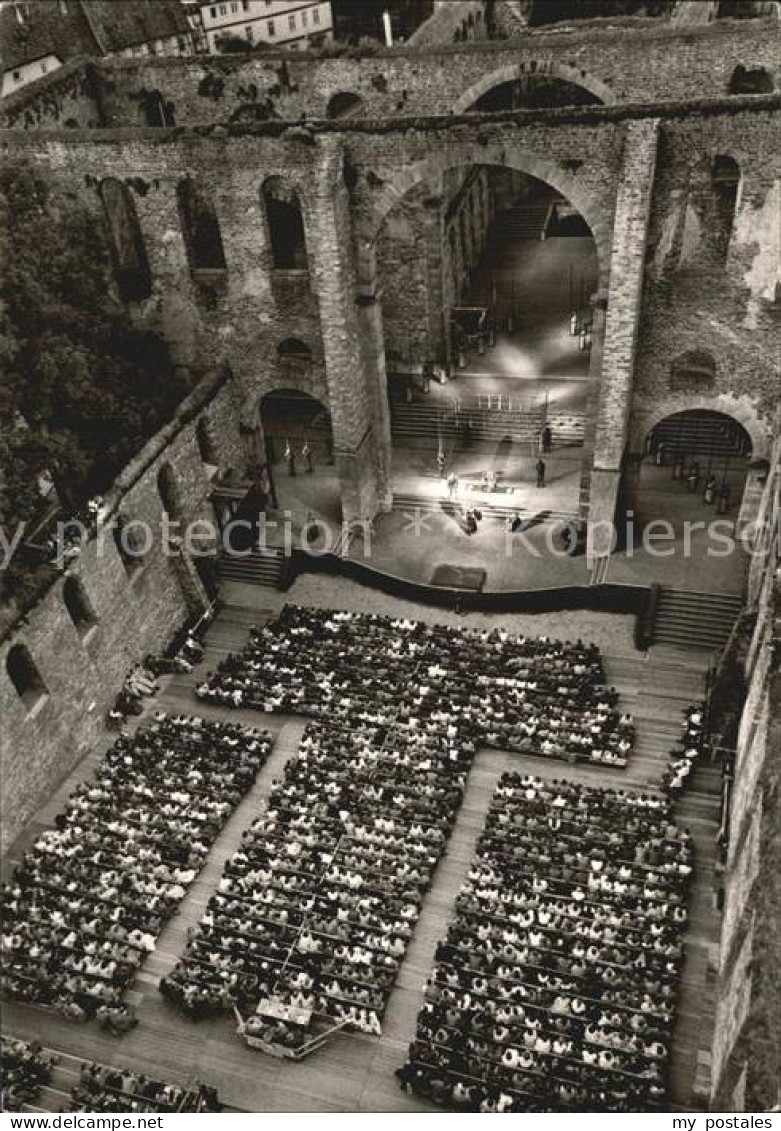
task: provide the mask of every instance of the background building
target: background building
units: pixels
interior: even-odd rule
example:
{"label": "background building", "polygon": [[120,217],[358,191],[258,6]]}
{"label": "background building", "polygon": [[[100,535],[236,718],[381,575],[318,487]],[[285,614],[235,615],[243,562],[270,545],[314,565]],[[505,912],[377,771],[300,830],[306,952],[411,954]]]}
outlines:
{"label": "background building", "polygon": [[0,59],[2,63],[2,96],[12,93],[28,83],[56,70],[70,59],[80,56],[142,55],[179,55],[191,53],[194,46],[193,35],[185,9],[177,0],[158,0],[153,4],[143,0],[128,0],[121,4],[98,0],[15,0],[0,9]]}
{"label": "background building", "polygon": [[229,47],[231,41],[242,41],[251,47],[262,44],[270,46],[284,46],[295,50],[318,46],[333,37],[333,26],[331,4],[322,0],[301,3],[294,0],[224,0],[224,2],[200,4],[201,17],[208,50],[214,52]]}

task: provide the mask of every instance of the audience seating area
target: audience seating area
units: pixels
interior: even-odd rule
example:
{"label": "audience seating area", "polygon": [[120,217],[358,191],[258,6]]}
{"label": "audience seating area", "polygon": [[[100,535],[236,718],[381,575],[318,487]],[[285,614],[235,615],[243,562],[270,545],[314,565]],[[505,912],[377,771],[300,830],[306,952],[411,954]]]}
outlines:
{"label": "audience seating area", "polygon": [[[286,764],[284,779],[274,787],[266,810],[245,833],[241,847],[227,863],[217,892],[211,899],[197,933],[171,975],[162,981],[160,990],[194,1017],[236,1006],[250,1015],[245,1031],[246,1038],[293,1051],[313,1035],[309,1022],[322,1018],[379,1034],[384,1009],[427,889],[459,807],[475,744],[439,728],[423,729],[424,720],[438,705],[432,694],[402,718],[393,702],[378,703],[376,720],[365,714],[354,730],[308,725],[297,756]],[[271,999],[305,1021],[263,1018],[254,1012],[262,1000]]]}
{"label": "audience seating area", "polygon": [[2,1069],[2,1075],[0,1112],[21,1111],[24,1105],[34,1104],[40,1093],[42,1087],[50,1078],[54,1061],[52,1057],[45,1054],[39,1042],[29,1043],[4,1034],[0,1038],[0,1065]]}
{"label": "audience seating area", "polygon": [[692,868],[692,840],[673,823],[670,805],[662,797],[538,779],[513,773],[504,775],[496,791],[468,879],[461,892],[447,938],[440,944],[406,1065],[396,1073],[403,1088],[429,1097],[439,1104],[465,1111],[640,1111],[664,1109],[671,1030],[682,963],[686,889]]}
{"label": "audience seating area", "polygon": [[[272,792],[267,810],[246,833],[179,964],[161,983],[161,991],[194,1017],[237,1006],[248,1038],[291,1049],[302,1046],[312,1034],[300,1016],[326,1017],[367,1032],[380,1033],[383,1011],[427,889],[462,799],[467,772],[479,742],[539,751],[550,756],[623,763],[631,745],[632,723],[615,710],[616,692],[605,690],[599,654],[593,646],[513,637],[503,631],[469,632],[378,616],[286,606],[276,623],[254,630],[244,653],[228,657],[197,691],[208,702],[309,715],[319,723],[308,727],[299,751]],[[255,1013],[264,1001],[291,1008],[296,1020]]]}
{"label": "audience seating area", "polygon": [[502,630],[472,631],[383,616],[285,606],[278,620],[253,631],[246,649],[221,661],[217,672],[209,674],[196,693],[206,701],[269,711],[288,711],[356,726],[416,697],[417,693],[436,696],[439,706],[427,724],[435,728],[447,717],[448,725],[484,744],[574,761],[589,761],[625,766],[633,742],[632,720],[616,712],[617,692],[607,688],[597,646],[539,638],[516,637]]}
{"label": "audience seating area", "polygon": [[[67,1109],[59,1105],[57,1109],[75,1112],[174,1113],[189,1113],[220,1110],[217,1092],[209,1086],[201,1085],[195,1088],[187,1088],[150,1078],[139,1072],[90,1062],[80,1065],[77,1084],[70,1088],[70,1102]],[[4,1035],[0,1040],[0,1048],[3,1072],[2,1111],[48,1111],[41,1104],[48,1098],[41,1095],[53,1079],[62,1056],[43,1048],[39,1042],[28,1042]],[[50,1089],[51,1099],[66,1095],[59,1087]]]}
{"label": "audience seating area", "polygon": [[54,1008],[60,1015],[79,1020],[96,1016],[119,1032],[133,1024],[121,1002],[146,954],[155,949],[156,938],[205,861],[209,848],[230,814],[252,784],[272,745],[268,733],[229,722],[211,723],[197,717],[170,718],[160,712],[153,723],[117,740],[107,752],[92,778],[74,790],[63,813],[56,818],[55,828],[42,833],[14,870],[13,881],[2,888],[2,989],[7,995]]}

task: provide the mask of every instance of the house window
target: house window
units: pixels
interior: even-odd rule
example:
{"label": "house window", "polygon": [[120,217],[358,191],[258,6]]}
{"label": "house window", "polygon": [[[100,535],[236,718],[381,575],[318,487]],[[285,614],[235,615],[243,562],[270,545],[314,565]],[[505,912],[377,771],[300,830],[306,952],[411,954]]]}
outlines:
{"label": "house window", "polygon": [[248,12],[249,8],[249,0],[243,0],[243,10]]}
{"label": "house window", "polygon": [[238,11],[238,0],[233,0],[230,5],[232,14],[233,13],[237,13]]}
{"label": "house window", "polygon": [[43,61],[41,64],[41,71],[44,75],[47,72],[48,66],[47,62]]}
{"label": "house window", "polygon": [[315,8],[312,13],[313,19],[313,23],[318,24],[320,23],[320,13],[319,8]]}
{"label": "house window", "polygon": [[217,13],[216,7],[211,7],[210,10],[210,15],[212,19],[216,19]]}
{"label": "house window", "polygon": [[13,74],[13,80],[18,83],[21,79],[21,75],[19,71],[14,71]]}
{"label": "house window", "polygon": [[227,13],[227,8],[225,4],[221,4],[219,7],[219,11],[222,16],[226,15]]}
{"label": "house window", "polygon": [[296,27],[296,23],[295,14],[291,14],[289,17],[289,28],[292,32]]}
{"label": "house window", "polygon": [[250,24],[245,27],[245,33],[246,37],[249,42],[253,42],[254,36],[253,28]]}
{"label": "house window", "polygon": [[308,25],[308,13],[306,9],[301,12],[302,26],[305,27]]}
{"label": "house window", "polygon": [[267,24],[267,29],[269,37],[275,36],[275,25],[273,20],[269,20]]}

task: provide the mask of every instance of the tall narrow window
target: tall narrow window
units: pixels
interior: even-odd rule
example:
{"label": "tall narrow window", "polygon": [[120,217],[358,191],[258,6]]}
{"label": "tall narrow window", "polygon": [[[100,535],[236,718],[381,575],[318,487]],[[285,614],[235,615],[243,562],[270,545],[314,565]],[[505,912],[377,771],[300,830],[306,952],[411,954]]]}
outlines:
{"label": "tall narrow window", "polygon": [[19,697],[29,712],[43,698],[48,694],[46,686],[27,646],[18,642],[10,648],[6,658],[6,672]]}
{"label": "tall narrow window", "polygon": [[100,194],[107,220],[114,273],[121,299],[125,302],[139,301],[151,296],[152,280],[145,248],[132,194],[128,186],[117,180],[109,178],[100,183]]}
{"label": "tall narrow window", "polygon": [[726,259],[733,228],[740,181],[740,170],[736,161],[729,156],[717,155],[714,159],[712,169],[712,185],[715,199],[716,217],[716,253],[722,261]]}
{"label": "tall narrow window", "polygon": [[157,480],[158,491],[163,508],[172,521],[178,520],[182,514],[182,506],[179,488],[174,472],[170,464],[166,462],[161,467],[158,473]]}
{"label": "tall narrow window", "polygon": [[198,421],[196,428],[196,439],[201,459],[205,465],[213,467],[219,465],[219,460],[210,423],[207,417],[201,417]]}
{"label": "tall narrow window", "polygon": [[145,124],[150,127],[172,127],[176,125],[174,103],[166,99],[159,89],[155,89],[151,91],[144,91],[141,104]]}
{"label": "tall narrow window", "polygon": [[303,218],[298,197],[294,189],[287,185],[278,177],[272,177],[263,182],[262,195],[274,267],[283,270],[306,270],[308,266]]}
{"label": "tall narrow window", "polygon": [[180,181],[177,187],[177,198],[181,223],[191,270],[195,272],[200,271],[225,271],[226,263],[219,222],[213,206],[205,194],[190,178]]}
{"label": "tall narrow window", "polygon": [[80,637],[85,637],[97,622],[97,620],[81,581],[72,575],[65,579],[63,586],[63,600],[69,615]]}

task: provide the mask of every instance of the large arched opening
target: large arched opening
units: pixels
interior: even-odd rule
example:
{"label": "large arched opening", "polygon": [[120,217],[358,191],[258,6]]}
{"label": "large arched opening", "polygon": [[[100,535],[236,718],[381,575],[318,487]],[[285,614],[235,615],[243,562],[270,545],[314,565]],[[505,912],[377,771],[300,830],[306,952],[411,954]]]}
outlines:
{"label": "large arched opening", "polygon": [[571,66],[546,60],[530,60],[506,66],[487,74],[462,93],[452,107],[452,113],[459,114],[474,112],[494,112],[517,109],[531,109],[604,104],[612,104],[616,99],[609,86],[597,77]]}
{"label": "large arched opening", "polygon": [[703,407],[686,409],[666,414],[660,412],[643,427],[642,450],[627,471],[627,502],[633,513],[635,529],[638,534],[654,523],[665,522],[677,538],[685,532],[685,523],[708,523],[718,517],[736,524],[741,511],[752,458],[758,454],[748,429],[735,416],[723,411]]}
{"label": "large arched opening", "polygon": [[[307,392],[293,387],[274,389],[263,396],[260,402],[260,419],[265,448],[266,463],[277,508],[290,524],[294,532],[302,530],[309,520],[325,521],[330,527],[341,525],[342,519],[340,486],[334,462],[334,444],[330,413],[325,404]],[[305,357],[296,358],[287,352],[284,361],[303,364]],[[292,338],[283,344],[288,351],[292,349],[291,342],[304,349],[303,343]]]}
{"label": "large arched opening", "polygon": [[[391,406],[395,496],[407,502],[412,496],[441,497],[449,474],[458,477],[457,494],[497,520],[497,527],[516,510],[528,519],[543,512],[554,522],[579,513],[587,411],[594,405],[592,347],[596,333],[594,307],[603,267],[590,217],[593,209],[576,184],[570,197],[560,164],[548,181],[546,163],[532,159],[514,166],[485,162],[430,170],[401,189],[383,212],[374,243],[378,295],[381,299],[386,369]],[[540,458],[544,463],[544,489],[538,486]],[[596,224],[601,250],[605,233]]]}

